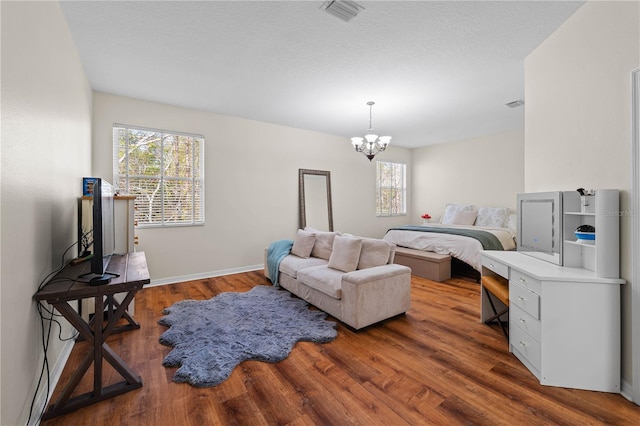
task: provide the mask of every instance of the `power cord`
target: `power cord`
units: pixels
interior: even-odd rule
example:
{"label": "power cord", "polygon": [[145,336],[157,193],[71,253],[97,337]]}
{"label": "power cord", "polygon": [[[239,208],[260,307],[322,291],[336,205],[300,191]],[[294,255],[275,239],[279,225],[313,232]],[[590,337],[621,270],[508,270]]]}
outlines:
{"label": "power cord", "polygon": [[[46,411],[50,389],[50,367],[47,355],[53,324],[57,324],[59,330],[58,335],[59,340],[64,341],[75,339],[79,334],[77,331],[71,336],[67,338],[62,338],[62,325],[55,317],[63,317],[59,314],[55,314],[54,309],[49,309],[42,301],[37,301],[37,309],[40,319],[42,343],[44,353],[42,367],[30,407],[28,419],[26,424],[30,425],[37,396],[43,381],[43,378],[46,372],[46,401],[38,417],[39,422]],[[61,258],[60,267],[47,275],[38,285],[38,291],[42,290],[46,286],[54,282],[70,280],[68,278],[60,277],[50,281],[51,277],[63,270],[66,265],[65,258],[67,254],[78,242],[73,242],[64,252]],[[84,233],[81,238],[86,238],[88,233]],[[47,321],[49,325],[48,330],[46,326]],[[45,314],[49,314],[48,319]]]}

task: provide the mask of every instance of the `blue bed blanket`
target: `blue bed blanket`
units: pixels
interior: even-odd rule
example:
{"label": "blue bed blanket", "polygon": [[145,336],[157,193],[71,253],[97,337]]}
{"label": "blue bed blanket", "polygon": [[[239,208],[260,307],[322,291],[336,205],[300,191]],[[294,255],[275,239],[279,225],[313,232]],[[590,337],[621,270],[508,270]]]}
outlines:
{"label": "blue bed blanket", "polygon": [[267,269],[271,280],[274,286],[278,286],[279,270],[279,266],[281,262],[290,252],[293,245],[293,240],[279,240],[270,244],[267,249]]}

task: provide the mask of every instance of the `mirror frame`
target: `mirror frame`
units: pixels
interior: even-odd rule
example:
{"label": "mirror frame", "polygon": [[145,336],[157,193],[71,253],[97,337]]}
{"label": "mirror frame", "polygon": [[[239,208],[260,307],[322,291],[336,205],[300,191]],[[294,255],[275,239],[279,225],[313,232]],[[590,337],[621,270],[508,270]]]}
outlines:
{"label": "mirror frame", "polygon": [[305,169],[299,169],[299,225],[300,229],[304,229],[306,226],[306,209],[304,179],[305,175],[312,175],[325,176],[326,181],[328,216],[329,232],[333,232],[333,225],[331,187],[330,172],[328,171]]}

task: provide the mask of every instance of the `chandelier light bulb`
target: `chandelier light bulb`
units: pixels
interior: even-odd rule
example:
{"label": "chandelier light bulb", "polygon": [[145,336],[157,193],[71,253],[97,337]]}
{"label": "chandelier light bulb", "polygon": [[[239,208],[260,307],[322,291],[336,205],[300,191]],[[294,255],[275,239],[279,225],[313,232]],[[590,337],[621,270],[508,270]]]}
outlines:
{"label": "chandelier light bulb", "polygon": [[381,136],[380,135],[379,140],[380,145],[386,147],[390,142],[392,137],[390,136]]}
{"label": "chandelier light bulb", "polygon": [[366,139],[368,143],[374,143],[378,137],[377,135],[373,134],[367,134],[369,135],[365,135],[365,139]]}

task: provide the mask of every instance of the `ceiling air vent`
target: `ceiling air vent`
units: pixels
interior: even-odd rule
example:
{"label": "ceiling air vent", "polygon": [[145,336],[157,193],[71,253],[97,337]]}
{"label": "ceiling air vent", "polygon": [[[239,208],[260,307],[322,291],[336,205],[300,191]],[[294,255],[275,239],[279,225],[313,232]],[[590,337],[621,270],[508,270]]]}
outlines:
{"label": "ceiling air vent", "polygon": [[353,1],[345,0],[332,0],[330,1],[325,1],[320,8],[324,10],[328,13],[346,22],[347,22],[357,15],[359,11],[365,9]]}
{"label": "ceiling air vent", "polygon": [[506,104],[509,108],[516,108],[524,105],[524,100],[515,100],[517,101],[513,101]]}

